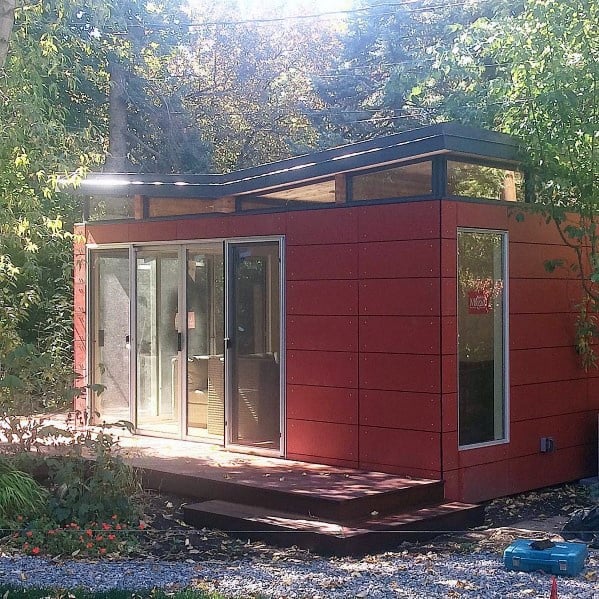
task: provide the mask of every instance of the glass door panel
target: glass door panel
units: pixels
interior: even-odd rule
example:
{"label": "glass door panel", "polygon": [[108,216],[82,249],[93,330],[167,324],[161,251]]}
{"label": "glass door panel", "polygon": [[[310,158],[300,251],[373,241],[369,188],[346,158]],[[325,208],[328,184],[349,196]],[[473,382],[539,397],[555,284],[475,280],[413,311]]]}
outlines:
{"label": "glass door panel", "polygon": [[130,296],[129,267],[129,249],[114,249],[112,250],[99,250],[91,252],[91,310],[90,327],[91,363],[90,382],[92,386],[92,414],[95,422],[114,422],[120,420],[131,420],[129,397],[129,300]]}
{"label": "glass door panel", "polygon": [[224,279],[222,242],[193,247],[187,250],[186,284],[187,314],[187,377],[187,421],[186,425],[187,435],[222,442],[224,431],[224,358],[223,354],[224,324]]}
{"label": "glass door panel", "polygon": [[180,348],[179,295],[180,263],[178,250],[168,249],[146,249],[136,252],[136,287],[137,293],[136,316],[137,403],[137,427],[144,430],[176,435],[180,434]]}
{"label": "glass door panel", "polygon": [[228,340],[229,410],[229,423],[228,442],[235,445],[272,450],[280,450],[280,312],[280,278],[279,241],[229,243],[228,324]]}

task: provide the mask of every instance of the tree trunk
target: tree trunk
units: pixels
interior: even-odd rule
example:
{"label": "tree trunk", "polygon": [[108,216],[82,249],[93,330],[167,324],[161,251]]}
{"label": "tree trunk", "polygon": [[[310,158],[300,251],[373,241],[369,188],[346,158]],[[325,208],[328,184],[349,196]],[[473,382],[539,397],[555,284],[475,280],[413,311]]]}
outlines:
{"label": "tree trunk", "polygon": [[8,51],[9,41],[13,26],[16,0],[0,0],[0,69],[3,69]]}
{"label": "tree trunk", "polygon": [[123,67],[118,63],[117,59],[113,59],[109,66],[110,81],[109,102],[109,146],[108,155],[105,163],[104,170],[108,172],[127,172],[129,166],[129,162],[127,156],[127,118],[126,85],[126,76]]}

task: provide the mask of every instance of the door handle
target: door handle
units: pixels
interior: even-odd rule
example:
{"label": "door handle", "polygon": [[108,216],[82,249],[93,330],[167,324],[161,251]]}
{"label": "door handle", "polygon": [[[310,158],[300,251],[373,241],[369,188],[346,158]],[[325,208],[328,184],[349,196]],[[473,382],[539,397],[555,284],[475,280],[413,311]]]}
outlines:
{"label": "door handle", "polygon": [[182,334],[183,333],[179,332],[177,334],[177,352],[181,352],[182,350]]}
{"label": "door handle", "polygon": [[227,337],[225,337],[224,340],[224,345],[225,349],[231,349],[232,345],[232,341],[231,338]]}

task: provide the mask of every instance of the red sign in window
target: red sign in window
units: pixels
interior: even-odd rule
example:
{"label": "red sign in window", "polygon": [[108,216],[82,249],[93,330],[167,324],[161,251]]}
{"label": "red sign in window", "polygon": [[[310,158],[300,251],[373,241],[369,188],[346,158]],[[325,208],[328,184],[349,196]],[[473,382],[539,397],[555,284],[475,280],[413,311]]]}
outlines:
{"label": "red sign in window", "polygon": [[492,310],[492,294],[490,291],[482,290],[472,290],[468,292],[468,314],[489,314]]}

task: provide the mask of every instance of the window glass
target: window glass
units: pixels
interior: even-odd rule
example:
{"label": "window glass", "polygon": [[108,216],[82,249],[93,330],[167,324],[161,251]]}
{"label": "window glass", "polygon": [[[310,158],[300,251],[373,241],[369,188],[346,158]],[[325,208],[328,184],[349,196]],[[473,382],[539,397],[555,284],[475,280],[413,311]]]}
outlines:
{"label": "window glass", "polygon": [[426,161],[353,176],[351,180],[351,187],[352,201],[384,199],[427,195],[432,193],[432,165],[431,161]]}
{"label": "window glass", "polygon": [[449,160],[447,164],[447,194],[476,198],[497,199],[507,201],[516,201],[524,199],[524,192],[523,177],[522,172],[500,168]]}
{"label": "window glass", "polygon": [[[314,183],[301,185],[292,188],[263,193],[252,197],[242,203],[242,209],[250,210],[256,207],[261,208],[284,206],[296,203],[312,203],[327,204],[335,202],[336,190],[335,180],[334,179]],[[253,206],[252,201],[258,202]]]}
{"label": "window glass", "polygon": [[458,347],[459,369],[459,442],[460,446],[497,441],[506,438],[504,344],[505,297],[504,288],[504,249],[505,237],[503,233],[461,231],[458,235]]}
{"label": "window glass", "polygon": [[130,219],[134,218],[134,199],[129,197],[109,196],[93,196],[88,199],[88,221],[94,221],[107,220]]}
{"label": "window glass", "polygon": [[150,218],[170,216],[179,216],[220,212],[233,212],[235,209],[235,198],[231,197],[225,197],[221,198],[196,199],[174,198],[150,198],[148,201],[148,214]]}

